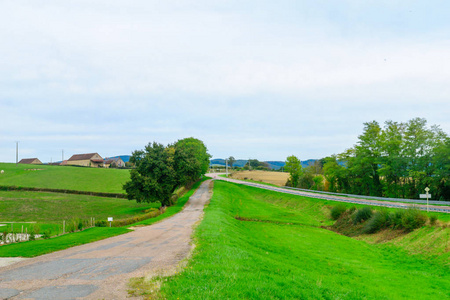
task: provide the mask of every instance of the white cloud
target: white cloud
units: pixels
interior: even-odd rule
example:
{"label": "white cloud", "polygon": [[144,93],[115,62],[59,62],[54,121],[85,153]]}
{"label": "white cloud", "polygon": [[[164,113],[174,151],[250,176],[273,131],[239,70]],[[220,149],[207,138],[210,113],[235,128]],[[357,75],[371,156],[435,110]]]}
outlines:
{"label": "white cloud", "polygon": [[[425,26],[428,31],[412,31],[404,35],[400,28],[373,21],[376,17],[369,15],[365,24],[346,23],[343,7],[330,8],[305,2],[291,3],[243,3],[235,1],[135,1],[129,4],[122,1],[10,1],[0,3],[0,40],[5,41],[0,48],[0,106],[6,125],[0,133],[1,140],[10,141],[19,137],[23,140],[57,142],[60,138],[80,149],[79,145],[102,147],[94,140],[114,140],[115,135],[132,150],[152,140],[168,143],[187,135],[203,136],[215,144],[209,147],[219,154],[228,144],[221,144],[215,135],[225,135],[246,148],[272,158],[294,148],[308,149],[307,158],[342,151],[339,141],[351,142],[342,136],[358,136],[363,122],[375,119],[381,122],[390,119],[403,121],[421,115],[450,132],[448,96],[450,92],[450,42],[443,37],[450,26]],[[348,1],[341,4],[351,9],[346,13],[366,13],[371,9],[365,4]],[[383,2],[375,5],[385,8],[384,19],[400,6]],[[253,139],[254,135],[263,136],[269,146]],[[403,19],[411,29],[413,18],[405,15]],[[360,21],[362,17],[349,15],[351,22]],[[298,139],[309,141],[308,146],[294,141]]]}

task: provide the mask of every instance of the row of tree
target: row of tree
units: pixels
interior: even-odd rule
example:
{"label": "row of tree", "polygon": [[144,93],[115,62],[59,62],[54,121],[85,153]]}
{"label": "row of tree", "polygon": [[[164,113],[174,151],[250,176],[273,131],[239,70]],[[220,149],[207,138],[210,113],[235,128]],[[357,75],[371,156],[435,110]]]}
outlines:
{"label": "row of tree", "polygon": [[[450,199],[450,137],[437,126],[427,126],[427,120],[420,118],[416,118],[404,123],[386,121],[383,128],[377,121],[364,123],[364,129],[355,146],[342,153],[328,157],[318,161],[315,176],[321,175],[325,176],[324,187],[328,191],[365,195],[404,198],[418,198],[419,194],[422,194],[425,187],[429,187],[432,191],[433,198],[439,200]],[[302,183],[302,178],[309,172],[299,171],[296,182],[290,171],[293,159],[288,157],[286,168],[291,174],[291,185],[305,187]],[[310,180],[307,185],[311,185]]]}
{"label": "row of tree", "polygon": [[172,195],[177,187],[185,185],[189,185],[198,180],[208,170],[210,157],[206,147],[202,141],[191,137],[179,140],[176,143],[165,146],[156,142],[150,143],[146,146],[144,150],[137,150],[133,152],[130,160],[136,167],[130,171],[131,180],[126,183],[123,187],[127,194],[127,198],[139,202],[161,202],[162,206],[169,206],[173,204],[173,200]]}

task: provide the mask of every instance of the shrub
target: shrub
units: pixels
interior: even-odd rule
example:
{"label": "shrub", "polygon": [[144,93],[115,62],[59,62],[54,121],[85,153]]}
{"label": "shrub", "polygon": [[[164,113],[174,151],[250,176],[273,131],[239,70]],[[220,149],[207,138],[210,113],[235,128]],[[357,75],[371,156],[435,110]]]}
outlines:
{"label": "shrub", "polygon": [[436,215],[430,215],[429,219],[431,227],[432,225],[433,227],[436,223],[438,218]]}
{"label": "shrub", "polygon": [[341,205],[334,206],[331,210],[331,218],[334,220],[340,219],[338,218],[346,211],[346,207],[344,205],[340,204]]}
{"label": "shrub", "polygon": [[400,209],[399,209],[394,212],[390,213],[389,218],[390,216],[390,222],[394,229],[397,228],[401,228],[402,226],[402,216],[404,215],[405,211],[406,210]]}
{"label": "shrub", "polygon": [[374,233],[379,231],[390,226],[390,215],[388,211],[386,210],[379,210],[381,211],[376,211],[372,216],[366,223],[363,229],[364,234],[365,233]]}
{"label": "shrub", "polygon": [[35,240],[35,227],[33,226],[31,226],[29,234],[29,241],[31,241]]}
{"label": "shrub", "polygon": [[353,222],[355,225],[362,222],[366,221],[372,217],[373,213],[371,208],[367,206],[366,206],[356,211],[353,218]]}
{"label": "shrub", "polygon": [[51,236],[51,232],[50,230],[46,230],[46,232],[45,230],[42,237],[45,239],[49,239]]}
{"label": "shrub", "polygon": [[427,217],[424,213],[419,210],[415,208],[408,208],[403,215],[401,219],[401,224],[402,228],[408,231],[412,231],[415,229],[422,227],[426,222],[428,218]]}

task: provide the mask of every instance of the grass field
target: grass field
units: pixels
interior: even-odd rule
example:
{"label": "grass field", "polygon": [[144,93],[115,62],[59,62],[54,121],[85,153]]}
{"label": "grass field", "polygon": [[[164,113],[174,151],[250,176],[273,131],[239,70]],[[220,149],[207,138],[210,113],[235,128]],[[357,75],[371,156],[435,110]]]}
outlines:
{"label": "grass field", "polygon": [[302,197],[271,192],[224,182],[216,181],[213,197],[202,222],[197,229],[195,235],[196,248],[192,257],[183,271],[172,277],[147,282],[142,279],[140,287],[151,287],[154,281],[160,281],[162,285],[158,296],[148,290],[137,291],[139,284],[135,285],[134,293],[145,295],[150,299],[157,297],[172,299],[410,299],[448,299],[450,295],[450,268],[434,257],[408,254],[401,244],[371,244],[340,235],[320,227],[329,224],[328,212],[320,202]]}
{"label": "grass field", "polygon": [[280,172],[262,171],[241,171],[232,173],[231,178],[236,179],[240,179],[251,180],[255,182],[260,182],[260,181],[273,184],[279,186],[285,186],[286,182],[289,177],[289,173]]}
{"label": "grass field", "polygon": [[4,170],[4,174],[0,174],[0,185],[9,186],[34,187],[42,188],[65,189],[83,191],[101,192],[110,193],[124,193],[122,187],[125,182],[129,180],[129,170],[123,169],[112,169],[63,166],[34,165],[22,164],[17,165],[9,163],[0,163],[0,170]]}
{"label": "grass field", "polygon": [[[126,199],[101,197],[82,195],[42,192],[12,191],[0,191],[0,224],[6,224],[9,230],[11,230],[11,223],[3,223],[6,222],[15,222],[14,227],[14,232],[20,232],[23,226],[29,230],[36,225],[40,228],[41,233],[47,230],[51,230],[52,235],[62,233],[62,229],[63,219],[67,222],[74,219],[87,220],[94,218],[98,221],[105,220],[109,217],[116,219],[124,219],[133,216],[145,213],[149,208],[158,208],[161,203],[138,203]],[[28,223],[23,222],[36,222],[36,224]],[[5,227],[0,227],[0,231],[4,228]]]}

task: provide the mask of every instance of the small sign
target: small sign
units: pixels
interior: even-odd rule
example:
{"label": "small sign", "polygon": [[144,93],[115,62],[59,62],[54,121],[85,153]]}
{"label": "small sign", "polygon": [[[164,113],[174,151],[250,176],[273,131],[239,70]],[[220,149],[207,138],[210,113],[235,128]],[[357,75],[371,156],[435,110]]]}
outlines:
{"label": "small sign", "polygon": [[431,194],[420,194],[420,198],[426,198],[424,199],[428,198],[431,198]]}
{"label": "small sign", "polygon": [[113,217],[108,217],[108,222],[112,222],[113,221]]}

